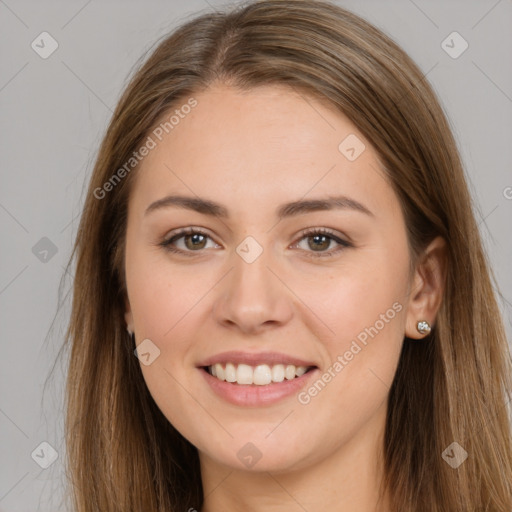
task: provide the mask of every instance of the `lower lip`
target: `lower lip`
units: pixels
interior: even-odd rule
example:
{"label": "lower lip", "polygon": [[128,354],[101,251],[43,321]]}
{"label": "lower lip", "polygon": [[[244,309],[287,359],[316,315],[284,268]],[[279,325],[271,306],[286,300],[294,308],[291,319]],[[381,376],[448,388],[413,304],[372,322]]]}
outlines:
{"label": "lower lip", "polygon": [[317,372],[317,368],[291,380],[285,380],[279,383],[273,383],[266,385],[243,385],[222,381],[211,375],[201,367],[200,371],[214,392],[223,399],[235,405],[242,406],[251,406],[255,407],[269,405],[276,403],[290,396],[298,393]]}

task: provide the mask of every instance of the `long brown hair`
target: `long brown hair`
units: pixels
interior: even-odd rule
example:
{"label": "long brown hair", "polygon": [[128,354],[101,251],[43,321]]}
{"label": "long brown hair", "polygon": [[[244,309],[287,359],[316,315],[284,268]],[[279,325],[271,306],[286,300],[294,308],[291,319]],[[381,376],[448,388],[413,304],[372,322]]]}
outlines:
{"label": "long brown hair", "polygon": [[[124,241],[129,196],[137,165],[113,183],[112,176],[129,160],[158,123],[176,107],[217,81],[246,90],[265,84],[280,84],[320,100],[347,116],[374,147],[403,208],[413,264],[433,237],[442,236],[448,245],[447,278],[443,301],[428,343],[411,343],[405,338],[396,375],[389,394],[385,441],[385,483],[390,492],[392,511],[512,511],[512,453],[510,420],[506,405],[511,396],[510,356],[503,324],[493,288],[496,284],[483,248],[458,150],[443,110],[422,72],[401,48],[377,28],[352,13],[328,2],[308,0],[268,0],[246,4],[227,12],[207,13],[187,22],[163,40],[134,75],[119,102],[102,143],[91,179],[70,263],[76,263],[71,320],[67,334],[70,358],[67,382],[66,436],[70,495],[76,512],[181,511],[201,508],[203,497],[197,449],[181,436],[161,413],[147,390],[125,323]],[[466,460],[455,469],[442,456],[455,441],[469,454]]]}

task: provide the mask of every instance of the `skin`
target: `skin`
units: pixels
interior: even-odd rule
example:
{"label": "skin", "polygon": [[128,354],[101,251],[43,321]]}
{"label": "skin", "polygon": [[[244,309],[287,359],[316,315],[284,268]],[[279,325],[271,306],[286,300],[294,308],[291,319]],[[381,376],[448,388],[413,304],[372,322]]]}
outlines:
{"label": "skin", "polygon": [[[243,92],[218,83],[196,96],[198,104],[143,160],[130,196],[125,259],[128,296],[125,319],[139,343],[148,337],[161,352],[151,365],[140,365],[152,397],[169,421],[199,450],[205,500],[201,511],[301,511],[349,510],[353,512],[390,511],[386,494],[379,499],[379,486],[382,476],[382,446],[388,394],[396,369],[404,336],[417,339],[425,337],[415,329],[418,319],[433,323],[443,295],[445,243],[435,238],[417,264],[414,275],[409,275],[409,256],[405,225],[398,199],[379,167],[377,154],[350,120],[315,100],[279,86],[267,86]],[[349,349],[358,334],[374,324],[395,303],[401,304],[401,309],[308,404],[301,404],[295,394],[273,405],[258,407],[235,406],[219,398],[208,386],[196,365],[205,358],[227,350],[278,351],[315,362],[321,374]],[[350,209],[315,211],[277,221],[276,206],[295,200],[327,197],[335,192],[362,202],[374,215]],[[149,204],[169,194],[197,196],[223,204],[231,214],[227,220],[172,206],[144,213]],[[167,252],[159,243],[185,227],[201,228],[210,237],[194,241],[188,236],[175,241],[175,246],[189,253],[182,255]],[[342,249],[334,240],[322,244],[302,235],[304,228],[326,228],[354,245]],[[337,147],[348,134],[355,134],[367,147],[353,163]],[[254,238],[264,251],[253,263],[246,263],[235,250],[248,235]],[[249,469],[236,457],[239,450],[250,441],[261,452],[261,459]],[[314,257],[320,252],[332,252],[332,257]]]}

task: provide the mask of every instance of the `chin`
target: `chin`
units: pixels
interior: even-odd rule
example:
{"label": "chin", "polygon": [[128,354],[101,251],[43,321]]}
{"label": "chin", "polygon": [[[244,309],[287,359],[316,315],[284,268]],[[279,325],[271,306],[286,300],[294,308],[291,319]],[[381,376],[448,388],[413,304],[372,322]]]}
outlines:
{"label": "chin", "polygon": [[[268,440],[263,441],[254,440],[256,441],[234,442],[227,443],[222,447],[222,451],[216,451],[209,449],[206,453],[207,457],[211,458],[217,463],[237,471],[284,473],[301,469],[315,462],[313,454],[303,453],[299,452],[296,447],[298,443],[292,443],[288,446],[284,445],[280,439],[274,443]],[[311,446],[310,444],[303,442],[301,446]]]}

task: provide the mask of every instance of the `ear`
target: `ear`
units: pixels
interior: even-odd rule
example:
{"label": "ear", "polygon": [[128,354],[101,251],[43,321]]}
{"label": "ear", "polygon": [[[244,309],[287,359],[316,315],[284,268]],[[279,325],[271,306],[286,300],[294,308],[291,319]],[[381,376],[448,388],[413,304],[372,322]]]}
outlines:
{"label": "ear", "polygon": [[131,311],[131,307],[127,296],[125,293],[125,313],[124,315],[127,329],[130,334],[134,332],[133,320],[133,316]]}
{"label": "ear", "polygon": [[420,339],[426,336],[417,330],[417,323],[424,320],[428,321],[432,327],[435,323],[435,319],[443,298],[444,293],[447,269],[447,252],[446,241],[438,235],[429,245],[419,259],[415,269],[411,287],[407,311],[405,331],[405,336],[414,339]]}

